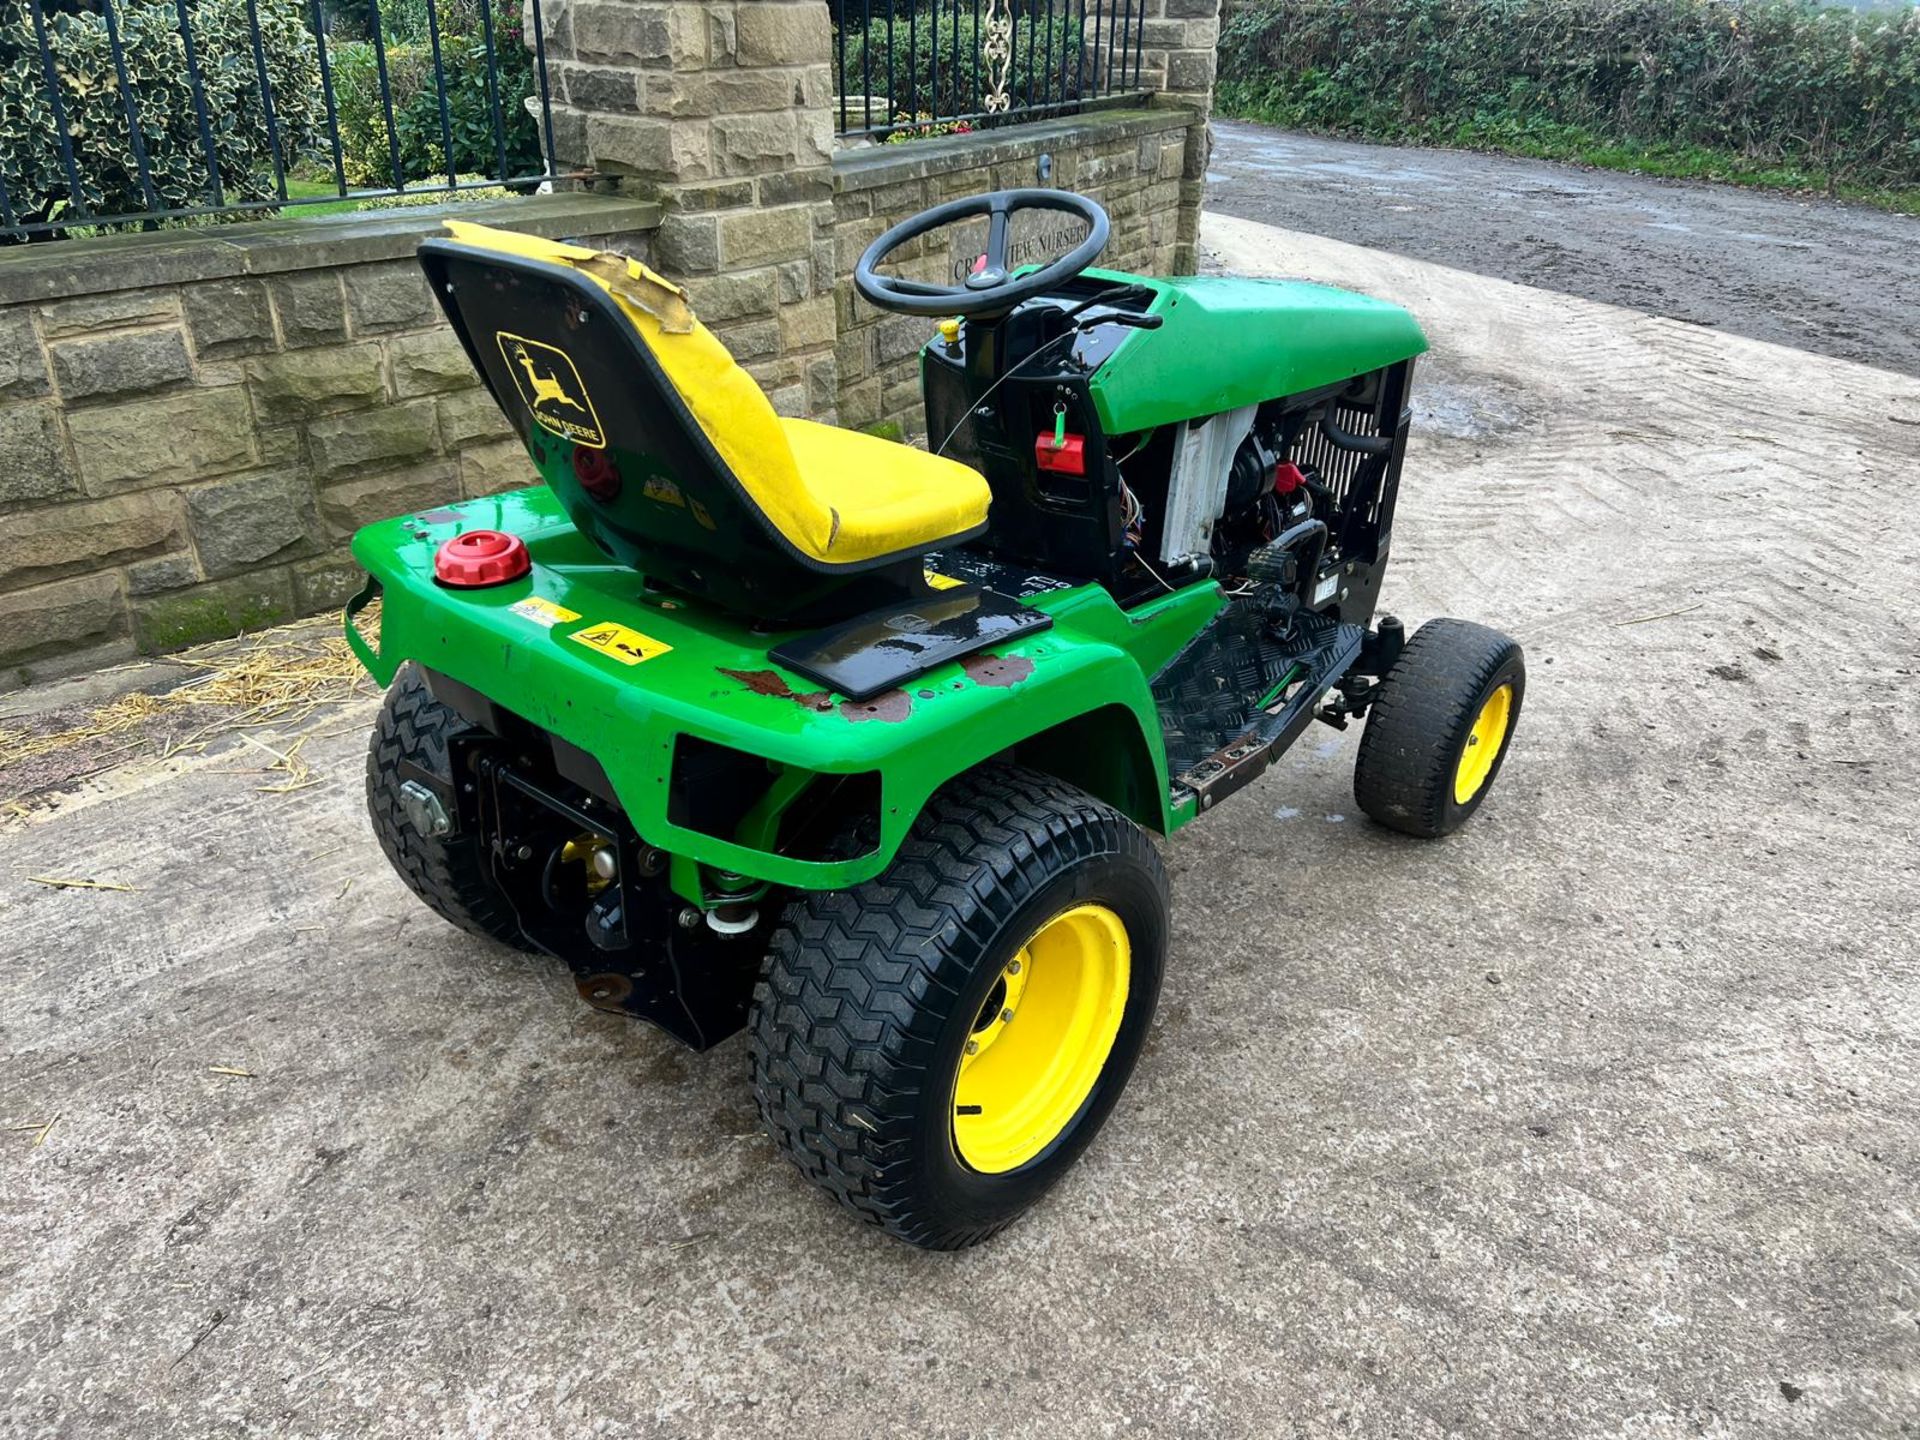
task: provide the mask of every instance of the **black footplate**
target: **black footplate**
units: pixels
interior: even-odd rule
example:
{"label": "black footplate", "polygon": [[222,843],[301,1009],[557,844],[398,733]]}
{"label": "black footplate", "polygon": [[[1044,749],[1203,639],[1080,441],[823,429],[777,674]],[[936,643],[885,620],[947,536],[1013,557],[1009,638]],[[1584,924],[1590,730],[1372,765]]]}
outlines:
{"label": "black footplate", "polygon": [[1275,633],[1266,604],[1256,595],[1231,603],[1155,677],[1154,689],[1176,802],[1190,792],[1204,810],[1256,778],[1306,727],[1322,694],[1345,674],[1361,652],[1367,630],[1308,611],[1295,611],[1284,633]]}
{"label": "black footplate", "polygon": [[769,653],[776,663],[857,702],[898,687],[939,666],[996,644],[1052,627],[1052,617],[997,592],[970,585],[960,585],[868,612],[823,630],[784,642]]}

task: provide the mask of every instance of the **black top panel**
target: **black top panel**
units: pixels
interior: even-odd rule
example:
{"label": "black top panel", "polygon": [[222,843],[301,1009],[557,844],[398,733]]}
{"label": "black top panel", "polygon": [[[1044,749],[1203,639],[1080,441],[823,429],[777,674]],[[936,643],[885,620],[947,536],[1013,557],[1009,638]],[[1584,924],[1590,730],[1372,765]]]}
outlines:
{"label": "black top panel", "polygon": [[994,592],[965,586],[937,592],[914,602],[883,607],[824,630],[784,642],[769,653],[772,660],[857,702],[900,686],[941,665],[1013,638],[1051,628],[1053,617]]}

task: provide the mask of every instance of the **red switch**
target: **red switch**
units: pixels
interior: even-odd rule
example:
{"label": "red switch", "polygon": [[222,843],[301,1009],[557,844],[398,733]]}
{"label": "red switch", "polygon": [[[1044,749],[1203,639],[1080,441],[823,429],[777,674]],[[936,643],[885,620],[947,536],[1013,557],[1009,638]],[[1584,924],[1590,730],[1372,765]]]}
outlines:
{"label": "red switch", "polygon": [[1078,476],[1086,475],[1083,435],[1066,434],[1057,441],[1054,433],[1042,432],[1036,436],[1035,455],[1037,465],[1042,471]]}

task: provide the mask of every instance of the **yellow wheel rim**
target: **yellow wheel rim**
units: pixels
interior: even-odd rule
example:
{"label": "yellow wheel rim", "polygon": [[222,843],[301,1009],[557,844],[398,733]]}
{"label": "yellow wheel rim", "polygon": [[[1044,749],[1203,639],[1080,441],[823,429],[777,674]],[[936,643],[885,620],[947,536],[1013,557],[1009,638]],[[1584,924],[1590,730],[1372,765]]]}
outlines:
{"label": "yellow wheel rim", "polygon": [[1513,690],[1510,683],[1503,683],[1488,696],[1477,716],[1457,765],[1454,780],[1454,799],[1457,804],[1466,804],[1484,787],[1501,752],[1508,733],[1512,711]]}
{"label": "yellow wheel rim", "polygon": [[1107,906],[1089,904],[1073,907],[1043,924],[1003,970],[975,1019],[962,1054],[954,1092],[954,1142],[961,1159],[976,1172],[1003,1173],[1029,1162],[1057,1138],[1085,1103],[1109,1057],[1125,1010],[1130,977],[1131,945],[1123,921]]}

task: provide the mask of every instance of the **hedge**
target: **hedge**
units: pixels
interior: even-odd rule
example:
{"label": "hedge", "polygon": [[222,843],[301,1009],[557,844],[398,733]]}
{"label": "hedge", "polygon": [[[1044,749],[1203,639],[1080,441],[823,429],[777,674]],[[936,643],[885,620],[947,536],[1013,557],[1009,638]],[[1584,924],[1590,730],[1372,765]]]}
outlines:
{"label": "hedge", "polygon": [[1706,148],[1756,163],[1811,171],[1861,184],[1920,184],[1920,9],[1862,14],[1819,10],[1801,0],[1347,0],[1337,4],[1263,0],[1231,17],[1222,37],[1222,106],[1309,128],[1440,142],[1538,125],[1573,127],[1600,140]]}
{"label": "hedge", "polygon": [[[431,35],[427,0],[379,0],[380,29],[386,43],[427,43]],[[346,40],[371,39],[372,6],[365,0],[323,0],[332,23],[328,37]],[[435,18],[443,35],[476,35],[480,34],[482,0],[434,0]],[[519,8],[517,0],[510,6],[517,20]],[[563,9],[566,0],[557,0]]]}
{"label": "hedge", "polygon": [[[89,11],[60,11],[49,5],[43,11],[85,210],[100,215],[139,213],[155,208],[142,185],[104,18]],[[114,9],[158,209],[202,208],[214,203],[177,13],[172,0],[124,0]],[[272,152],[257,77],[246,0],[190,0],[188,10],[224,202],[269,200],[275,196]],[[0,175],[18,223],[58,222],[75,216],[29,7],[17,0],[0,0]],[[257,9],[283,159],[289,167],[317,144],[325,120],[316,50],[299,0],[258,0]]]}
{"label": "hedge", "polygon": [[[350,184],[391,187],[394,177],[385,110],[381,100],[376,53],[370,42],[343,42],[329,47],[329,60],[333,76],[345,175]],[[431,47],[426,43],[389,43],[384,47],[402,177],[408,183],[445,184],[447,167]],[[442,46],[455,172],[495,176],[498,168],[483,35],[442,34]],[[499,72],[498,96],[508,164],[505,178],[541,172],[540,132],[522,102],[538,91],[531,58],[523,42],[520,6],[507,0],[495,12],[494,37]]]}

